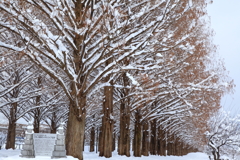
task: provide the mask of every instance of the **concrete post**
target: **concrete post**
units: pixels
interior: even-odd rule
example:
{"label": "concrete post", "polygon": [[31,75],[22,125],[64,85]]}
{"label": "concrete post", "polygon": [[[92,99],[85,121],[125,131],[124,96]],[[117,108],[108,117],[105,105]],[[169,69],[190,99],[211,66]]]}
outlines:
{"label": "concrete post", "polygon": [[35,158],[34,148],[33,141],[33,132],[34,134],[33,127],[33,122],[31,120],[28,122],[27,131],[25,133],[25,138],[23,146],[23,149],[21,151],[21,155],[19,156],[26,158]]}
{"label": "concrete post", "polygon": [[52,154],[52,157],[50,158],[66,158],[65,140],[64,130],[63,125],[64,127],[64,123],[61,123],[57,131],[57,138],[56,142],[54,146],[54,150]]}

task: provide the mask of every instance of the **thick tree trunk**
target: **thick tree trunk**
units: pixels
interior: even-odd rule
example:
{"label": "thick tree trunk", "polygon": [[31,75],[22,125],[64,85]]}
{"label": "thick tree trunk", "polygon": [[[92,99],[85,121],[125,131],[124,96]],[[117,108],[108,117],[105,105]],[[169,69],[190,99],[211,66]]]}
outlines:
{"label": "thick tree trunk", "polygon": [[175,142],[175,154],[176,156],[180,156],[180,151],[179,153],[180,148],[179,143],[179,139],[180,138],[176,137]]}
{"label": "thick tree trunk", "polygon": [[171,143],[170,139],[168,139],[167,148],[167,155],[173,155],[172,152],[172,141]]}
{"label": "thick tree trunk", "polygon": [[[113,118],[113,81],[109,79],[112,77],[108,76],[105,78],[105,82],[109,82],[110,81],[111,86],[105,86],[104,89],[104,99],[103,106],[102,129],[102,145],[103,149],[101,150],[100,151],[99,156],[103,156],[107,158],[112,157],[112,150],[113,132],[113,127],[114,123]],[[112,62],[112,58],[111,58],[106,61],[106,66]]]}
{"label": "thick tree trunk", "polygon": [[39,133],[40,131],[40,122],[37,116],[35,116],[34,119],[34,124],[33,122],[34,129],[34,133]]}
{"label": "thick tree trunk", "polygon": [[184,146],[182,140],[180,143],[180,155],[183,156],[184,155],[184,151],[183,153],[184,149]]}
{"label": "thick tree trunk", "polygon": [[141,150],[142,146],[141,142],[142,136],[142,127],[141,120],[142,116],[141,115],[140,110],[137,110],[135,114],[135,123],[134,138],[133,147],[134,145],[133,154],[136,157],[141,157]]}
{"label": "thick tree trunk", "polygon": [[126,77],[126,73],[124,73],[123,76],[123,85],[127,88],[122,89],[122,94],[121,98],[123,98],[120,105],[120,130],[119,145],[118,154],[121,155],[126,155],[128,158],[130,155],[130,111],[129,100],[128,98],[124,98],[129,94],[129,90],[126,86],[130,85],[129,84],[129,81],[127,75]]}
{"label": "thick tree trunk", "polygon": [[[113,135],[113,114],[112,116],[113,110],[113,86],[105,86],[104,89],[105,100],[103,104],[103,109],[102,126],[102,142],[103,150],[100,150],[99,156],[103,156],[107,158],[111,157],[112,155],[112,145]],[[109,79],[108,77],[107,79]]]}
{"label": "thick tree trunk", "polygon": [[173,137],[172,142],[173,142],[172,145],[172,155],[176,156],[176,140],[175,135],[171,135],[173,136],[172,139]]}
{"label": "thick tree trunk", "polygon": [[157,142],[156,127],[156,120],[152,120],[154,121],[151,121],[151,133],[150,148],[150,154],[155,155],[157,154],[157,144],[158,140]]}
{"label": "thick tree trunk", "polygon": [[149,133],[148,129],[149,131],[149,127],[148,120],[147,122],[146,120],[142,122],[143,129],[142,133],[143,131],[142,136],[142,149],[141,154],[144,156],[149,156]]}
{"label": "thick tree trunk", "polygon": [[91,128],[90,139],[90,152],[94,152],[95,140],[95,127],[93,127]]}
{"label": "thick tree trunk", "polygon": [[123,101],[120,105],[120,132],[119,143],[119,147],[118,154],[121,155],[126,155],[128,158],[130,155],[130,127],[129,129],[130,123],[130,109],[128,105],[127,107]]}
{"label": "thick tree trunk", "polygon": [[8,128],[8,132],[6,146],[5,148],[8,149],[15,149],[15,144],[16,128],[16,116],[17,108],[18,104],[17,103],[13,103],[11,106],[10,111],[10,116]]}
{"label": "thick tree trunk", "polygon": [[[83,147],[85,146],[83,146],[85,127],[85,116],[83,115],[75,115],[77,114],[73,107],[73,106],[70,105],[68,122],[67,123],[66,140],[66,144],[67,154],[79,159],[79,160],[83,160],[83,153],[82,155]],[[82,117],[79,117],[80,116]]]}
{"label": "thick tree trunk", "polygon": [[168,151],[167,155],[173,155],[174,149],[173,145],[174,147],[173,142],[173,136],[169,134],[168,135],[167,149]]}
{"label": "thick tree trunk", "polygon": [[159,155],[164,156],[165,156],[166,144],[165,137],[165,133],[161,128],[160,126],[158,129],[158,133],[159,145],[158,150],[159,148],[158,153]]}
{"label": "thick tree trunk", "polygon": [[6,147],[4,148],[9,149],[15,149],[15,143],[16,129],[16,125],[15,121],[9,121],[8,129],[7,140]]}

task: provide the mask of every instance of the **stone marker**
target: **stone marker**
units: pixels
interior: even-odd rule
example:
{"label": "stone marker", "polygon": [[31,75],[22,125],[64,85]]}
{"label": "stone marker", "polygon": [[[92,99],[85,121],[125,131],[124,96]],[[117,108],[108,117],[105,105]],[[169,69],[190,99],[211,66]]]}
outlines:
{"label": "stone marker", "polygon": [[56,138],[56,134],[44,133],[34,133],[33,136],[34,144],[35,156],[47,156],[51,157],[52,155],[52,151],[53,153]]}
{"label": "stone marker", "polygon": [[58,129],[57,134],[43,133],[34,133],[33,130],[33,123],[30,121],[27,127],[27,132],[26,130],[25,136],[26,136],[24,141],[23,148],[21,151],[21,155],[19,156],[26,158],[35,158],[35,156],[49,156],[52,158],[66,158],[65,142],[65,138],[63,130],[64,130],[63,127],[64,123],[61,123],[59,128]]}
{"label": "stone marker", "polygon": [[64,123],[61,123],[58,129],[57,134],[57,139],[54,147],[54,151],[53,151],[51,159],[52,158],[66,158],[65,142],[65,138],[63,130],[65,129],[63,127]]}
{"label": "stone marker", "polygon": [[34,148],[33,143],[33,125],[32,121],[29,121],[27,128],[27,131],[25,133],[25,138],[23,146],[23,149],[21,151],[21,155],[19,156],[26,158],[35,158]]}

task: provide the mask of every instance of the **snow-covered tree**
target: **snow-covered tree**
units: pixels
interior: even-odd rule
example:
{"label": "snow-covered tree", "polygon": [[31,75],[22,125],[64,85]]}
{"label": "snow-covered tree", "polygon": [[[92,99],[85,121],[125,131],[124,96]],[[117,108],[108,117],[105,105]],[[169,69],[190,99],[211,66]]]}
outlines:
{"label": "snow-covered tree", "polygon": [[[199,57],[194,54],[201,54],[205,55],[205,51],[210,51],[208,43],[210,42],[202,40],[201,32],[195,32],[196,26],[200,24],[196,21],[205,14],[205,1],[194,0],[190,1],[186,0],[155,0],[151,1],[141,0],[126,1],[122,0],[117,1],[113,0],[106,1],[90,0],[22,0],[16,1],[8,0],[0,1],[0,48],[4,48],[4,50],[11,50],[27,56],[60,85],[69,101],[69,114],[67,127],[66,140],[67,154],[83,160],[82,154],[84,137],[86,113],[88,105],[87,99],[100,87],[104,88],[103,112],[104,114],[103,121],[104,125],[103,130],[105,138],[103,142],[105,145],[102,156],[111,157],[111,148],[107,143],[111,142],[112,134],[113,91],[114,85],[113,81],[120,72],[125,72],[131,70],[136,70],[140,73],[157,68],[163,71],[158,75],[163,76],[166,85],[172,87],[171,72],[173,76],[178,70],[186,71],[181,66],[188,65],[188,57],[196,57],[194,62],[198,62]],[[200,88],[199,84],[205,78],[194,81],[193,85],[184,86],[185,89],[173,89],[166,92],[158,92],[158,98],[164,93],[165,98],[164,110],[171,102],[180,108],[183,104],[182,110],[192,105],[184,98],[192,92],[191,87]],[[132,107],[136,113],[147,112],[152,104],[147,104],[146,98],[149,98],[145,93],[139,93],[144,96],[137,97]],[[169,55],[163,66],[151,62],[152,54],[154,59],[156,56]],[[124,60],[133,59],[125,65]],[[208,48],[201,52],[204,45]],[[208,80],[211,75],[208,75],[204,77]],[[202,61],[196,64],[201,66]],[[178,81],[173,86],[177,86]],[[171,94],[176,95],[171,98]],[[190,79],[194,79],[193,75]],[[148,86],[155,86],[151,84]]]}
{"label": "snow-covered tree", "polygon": [[212,116],[208,124],[208,129],[205,134],[208,141],[208,150],[213,156],[214,160],[220,160],[220,156],[223,154],[225,149],[232,150],[239,150],[240,146],[240,117],[238,116],[231,118],[229,114],[224,111],[219,111],[219,112]]}
{"label": "snow-covered tree", "polygon": [[27,62],[27,59],[20,56],[16,54],[12,53],[4,56],[4,63],[0,68],[0,84],[2,91],[0,97],[0,111],[8,120],[8,132],[6,148],[15,148],[15,134],[16,124],[17,120],[23,117],[27,112],[31,110],[33,106],[26,105],[31,98],[37,97],[35,96],[41,95],[41,89],[31,88],[28,84],[35,78],[36,74],[33,69],[33,64]]}

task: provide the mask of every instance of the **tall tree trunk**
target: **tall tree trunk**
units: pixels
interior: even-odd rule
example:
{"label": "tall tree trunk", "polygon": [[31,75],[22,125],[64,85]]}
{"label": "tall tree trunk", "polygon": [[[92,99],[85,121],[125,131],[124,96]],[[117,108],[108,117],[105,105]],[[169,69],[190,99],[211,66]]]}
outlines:
{"label": "tall tree trunk", "polygon": [[151,133],[150,148],[150,152],[152,155],[156,155],[157,151],[157,144],[158,140],[157,142],[156,127],[156,120],[152,120],[154,121],[151,121]]}
{"label": "tall tree trunk", "polygon": [[90,139],[90,152],[94,152],[95,140],[95,127],[93,127],[91,128]]}
{"label": "tall tree trunk", "polygon": [[56,114],[55,112],[52,113],[51,124],[51,131],[49,132],[54,133],[56,133],[57,130],[56,117],[57,119]]}
{"label": "tall tree trunk", "polygon": [[180,156],[179,149],[180,149],[179,144],[179,139],[180,138],[176,137],[175,144],[175,154],[176,156]]}
{"label": "tall tree trunk", "polygon": [[133,141],[134,145],[133,143],[134,148],[133,153],[134,151],[133,155],[136,157],[141,157],[141,150],[142,146],[141,141],[142,137],[141,133],[142,135],[142,129],[141,118],[142,118],[140,110],[137,110],[135,113],[135,123],[134,138],[134,143]]}
{"label": "tall tree trunk", "polygon": [[102,125],[99,130],[99,141],[98,146],[99,156],[103,156],[104,155],[99,155],[103,153],[103,142],[102,129]]}
{"label": "tall tree trunk", "polygon": [[128,105],[127,107],[123,101],[120,105],[120,132],[119,143],[119,147],[118,154],[121,155],[126,155],[128,158],[130,155],[130,127],[129,129],[130,123],[130,109]]}
{"label": "tall tree trunk", "polygon": [[8,129],[7,141],[6,146],[5,148],[8,149],[15,149],[15,144],[16,128],[16,116],[17,108],[18,104],[17,103],[13,103],[11,106],[10,111],[10,115]]}
{"label": "tall tree trunk", "polygon": [[[83,155],[82,153],[84,145],[83,147],[83,145],[85,128],[85,115],[83,110],[83,114],[80,114],[80,115],[76,112],[75,108],[77,108],[78,107],[74,107],[71,103],[70,105],[68,122],[67,123],[66,140],[65,138],[66,144],[67,154],[79,159],[79,160],[83,160]],[[83,101],[82,103],[84,103]]]}
{"label": "tall tree trunk", "polygon": [[176,140],[175,135],[171,135],[173,136],[172,139],[173,137],[172,142],[173,142],[172,145],[172,155],[176,156]]}
{"label": "tall tree trunk", "polygon": [[115,147],[116,143],[115,145],[116,141],[116,134],[114,132],[113,136],[112,145],[112,151],[115,151]]}
{"label": "tall tree trunk", "polygon": [[[34,117],[34,121],[33,125],[34,129],[33,128],[34,132],[35,133],[39,133],[40,131],[40,122],[38,116],[40,115],[35,115]],[[36,113],[36,112],[35,111],[35,113]]]}
{"label": "tall tree trunk", "polygon": [[100,151],[99,156],[103,156],[107,158],[111,157],[112,155],[112,145],[109,144],[112,144],[113,132],[113,120],[112,116],[113,110],[113,87],[111,86],[105,86],[104,89],[105,100],[103,104],[103,109],[102,126],[102,135],[103,151]]}
{"label": "tall tree trunk", "polygon": [[166,144],[165,137],[165,133],[160,126],[159,128],[158,126],[158,132],[159,146],[159,152],[158,150],[159,155],[164,156],[165,156]]}
{"label": "tall tree trunk", "polygon": [[120,136],[118,136],[118,143],[117,144],[118,146],[117,151],[119,155],[120,149]]}
{"label": "tall tree trunk", "polygon": [[16,125],[15,121],[9,121],[8,129],[7,140],[6,147],[4,148],[9,149],[15,149],[15,143],[16,129]]}
{"label": "tall tree trunk", "polygon": [[169,134],[167,134],[167,155],[172,155],[172,136]]}
{"label": "tall tree trunk", "polygon": [[142,131],[143,129],[142,133],[143,131],[142,136],[142,149],[141,154],[144,156],[149,156],[149,126],[148,121],[144,120],[142,123],[143,128]]}
{"label": "tall tree trunk", "polygon": [[[105,86],[104,89],[104,97],[103,108],[102,127],[102,143],[103,149],[104,150],[100,151],[99,156],[103,156],[107,158],[112,157],[112,150],[113,132],[113,127],[114,123],[113,118],[113,81],[109,79],[111,78],[110,75],[105,78],[105,82],[110,82],[110,85],[112,86]],[[110,58],[110,59],[106,61],[106,66],[111,63],[112,63],[112,58]]]}
{"label": "tall tree trunk", "polygon": [[184,147],[182,140],[180,143],[180,150],[179,151],[181,156],[183,156],[185,154],[183,153]]}
{"label": "tall tree trunk", "polygon": [[[34,133],[39,133],[40,131],[40,125],[41,117],[40,119],[42,112],[41,114],[41,110],[42,109],[38,108],[33,111],[34,117],[34,125],[33,123],[34,129]],[[42,88],[42,78],[40,75],[37,79],[37,82],[38,88]],[[40,104],[41,96],[37,96],[36,99],[36,106],[40,106]]]}
{"label": "tall tree trunk", "polygon": [[127,88],[122,89],[122,94],[121,98],[123,98],[120,105],[120,132],[119,143],[119,147],[118,154],[121,155],[126,155],[128,158],[130,155],[130,113],[129,98],[124,98],[129,94],[129,90],[126,86],[130,85],[129,84],[129,81],[127,75],[126,77],[126,73],[124,73],[123,76],[123,85]]}

